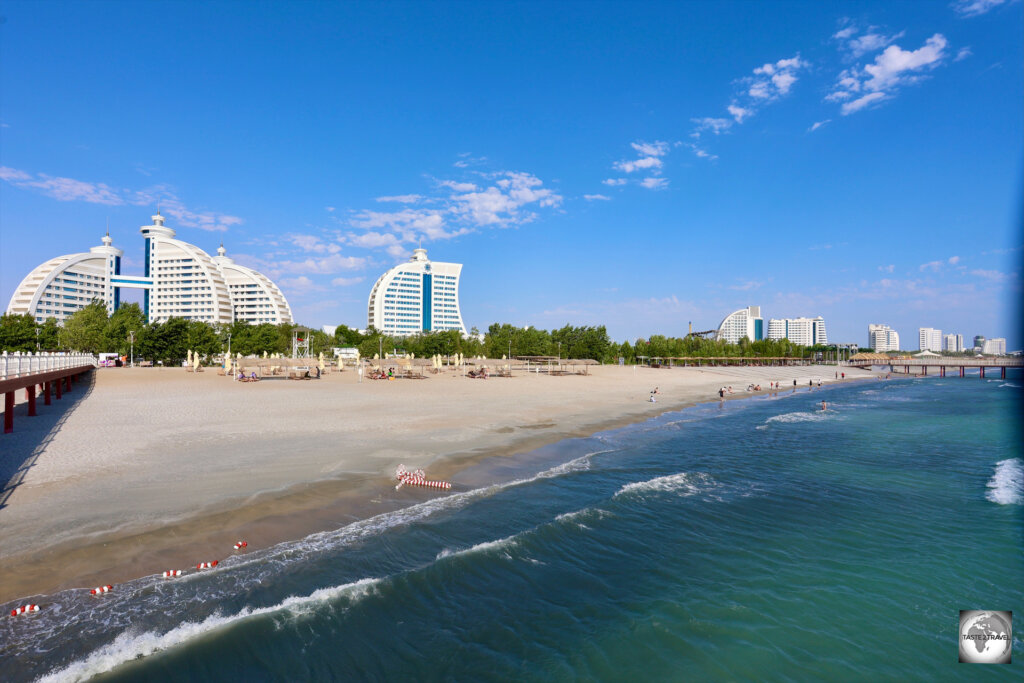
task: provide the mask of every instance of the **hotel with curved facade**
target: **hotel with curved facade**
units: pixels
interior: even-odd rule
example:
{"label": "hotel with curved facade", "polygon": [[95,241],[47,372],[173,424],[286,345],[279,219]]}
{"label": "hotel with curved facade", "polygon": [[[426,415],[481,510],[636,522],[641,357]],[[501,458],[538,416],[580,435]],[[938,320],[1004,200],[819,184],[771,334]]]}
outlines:
{"label": "hotel with curved facade", "polygon": [[149,322],[162,322],[174,317],[224,324],[239,321],[253,323],[292,323],[292,314],[285,296],[273,282],[258,272],[234,262],[221,247],[213,258],[200,248],[175,238],[174,230],[164,225],[164,218],[159,213],[152,217],[153,223],[140,229],[145,241],[145,263],[143,276],[121,275],[122,250],[114,247],[108,234],[101,245],[87,252],[56,257],[35,268],[18,286],[7,308],[9,314],[29,314],[39,323],[53,316],[59,324],[95,299],[103,301],[110,314],[120,306],[121,288],[143,289],[144,310]]}
{"label": "hotel with curved facade", "polygon": [[457,330],[464,335],[466,331],[460,312],[458,295],[462,264],[435,262],[428,260],[426,249],[415,249],[409,261],[392,268],[379,277],[371,290],[368,302],[368,325],[387,334],[404,336],[433,331]]}

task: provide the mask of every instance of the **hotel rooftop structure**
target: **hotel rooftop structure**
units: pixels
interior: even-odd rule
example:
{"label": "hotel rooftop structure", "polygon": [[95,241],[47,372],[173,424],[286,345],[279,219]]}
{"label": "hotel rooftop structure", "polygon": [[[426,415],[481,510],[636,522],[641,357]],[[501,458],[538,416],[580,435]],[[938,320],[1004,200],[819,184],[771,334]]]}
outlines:
{"label": "hotel rooftop structure", "polygon": [[292,322],[291,310],[282,292],[273,282],[258,272],[234,262],[221,246],[215,258],[196,246],[176,239],[174,230],[164,225],[164,218],[157,212],[152,224],[139,228],[145,240],[145,264],[143,276],[121,275],[123,250],[113,247],[109,234],[102,239],[103,245],[91,248],[89,252],[62,256],[50,260],[34,269],[18,286],[7,308],[9,314],[29,314],[39,323],[53,316],[59,324],[95,299],[104,301],[109,314],[120,307],[121,288],[143,289],[144,293],[144,311],[150,323],[163,322],[172,317],[222,324],[244,321],[254,324]]}
{"label": "hotel rooftop structure", "polygon": [[371,290],[368,302],[368,326],[392,335],[404,336],[433,331],[457,330],[465,336],[466,330],[460,313],[458,293],[462,264],[435,262],[428,261],[426,249],[415,249],[409,261],[391,268],[378,279]]}

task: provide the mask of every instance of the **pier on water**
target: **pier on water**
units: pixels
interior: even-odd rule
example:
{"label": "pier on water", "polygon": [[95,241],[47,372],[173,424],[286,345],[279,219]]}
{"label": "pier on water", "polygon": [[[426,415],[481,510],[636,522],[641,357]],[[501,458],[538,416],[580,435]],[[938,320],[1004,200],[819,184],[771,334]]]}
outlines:
{"label": "pier on water", "polygon": [[82,374],[99,367],[96,357],[90,354],[66,353],[10,354],[4,352],[0,357],[0,391],[4,396],[3,433],[13,432],[16,392],[24,389],[29,417],[37,416],[37,393],[42,396],[44,405],[50,405],[53,397],[60,400],[65,392],[72,391],[73,386]]}
{"label": "pier on water", "polygon": [[995,371],[999,370],[999,377],[1005,380],[1007,368],[1024,368],[1024,359],[1017,357],[979,358],[936,357],[932,358],[893,358],[885,360],[873,359],[860,359],[852,358],[843,365],[868,369],[872,367],[889,367],[890,372],[908,374],[928,375],[930,369],[945,378],[950,370],[956,371],[959,377],[966,377],[966,369],[978,369],[981,378],[986,378],[986,369],[992,377]]}

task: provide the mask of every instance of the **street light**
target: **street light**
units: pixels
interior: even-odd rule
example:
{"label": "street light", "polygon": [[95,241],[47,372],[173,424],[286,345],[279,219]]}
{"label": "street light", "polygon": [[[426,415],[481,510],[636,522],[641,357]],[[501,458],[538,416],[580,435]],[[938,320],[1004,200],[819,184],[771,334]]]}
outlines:
{"label": "street light", "polygon": [[130,367],[134,367],[134,348],[135,334],[134,330],[129,332],[129,337],[131,345]]}

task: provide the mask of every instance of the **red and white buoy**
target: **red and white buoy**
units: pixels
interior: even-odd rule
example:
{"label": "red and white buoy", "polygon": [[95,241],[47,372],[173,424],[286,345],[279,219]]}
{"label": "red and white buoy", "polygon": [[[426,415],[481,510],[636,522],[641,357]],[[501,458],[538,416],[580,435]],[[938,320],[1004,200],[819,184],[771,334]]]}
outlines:
{"label": "red and white buoy", "polygon": [[30,604],[23,606],[19,607],[16,609],[11,611],[11,616],[16,616],[27,613],[32,612],[38,612],[40,608],[38,605]]}
{"label": "red and white buoy", "polygon": [[243,541],[239,541],[234,544],[234,549],[237,550],[247,547],[247,542]]}
{"label": "red and white buoy", "polygon": [[182,573],[181,570],[168,570],[163,573],[163,578],[173,578],[181,576]]}
{"label": "red and white buoy", "polygon": [[196,570],[208,569],[216,567],[218,563],[216,560],[212,562],[202,562],[196,565]]}
{"label": "red and white buoy", "polygon": [[89,592],[93,595],[98,595],[106,593],[113,589],[111,585],[106,585],[104,586],[96,587]]}

